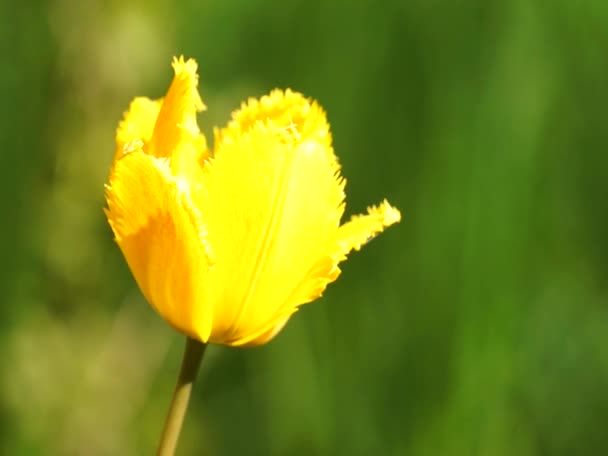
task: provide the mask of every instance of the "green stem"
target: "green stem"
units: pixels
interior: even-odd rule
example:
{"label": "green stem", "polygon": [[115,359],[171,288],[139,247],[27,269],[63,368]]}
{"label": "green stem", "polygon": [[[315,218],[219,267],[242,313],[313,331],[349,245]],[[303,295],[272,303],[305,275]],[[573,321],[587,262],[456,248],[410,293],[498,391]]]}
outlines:
{"label": "green stem", "polygon": [[160,456],[172,456],[174,455],[183,422],[187,409],[193,385],[197,375],[206,346],[206,344],[188,337],[186,343],[180,371],[175,389],[159,445],[157,455]]}

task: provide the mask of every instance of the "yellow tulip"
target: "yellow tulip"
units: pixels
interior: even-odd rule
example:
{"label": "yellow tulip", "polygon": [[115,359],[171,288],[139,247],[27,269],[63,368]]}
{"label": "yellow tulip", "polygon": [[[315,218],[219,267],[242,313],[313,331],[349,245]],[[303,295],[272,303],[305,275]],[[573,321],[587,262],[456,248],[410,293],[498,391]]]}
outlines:
{"label": "yellow tulip", "polygon": [[299,306],[317,298],[340,273],[338,265],[352,249],[358,250],[365,242],[388,226],[400,220],[400,212],[385,201],[340,226],[344,209],[344,182],[333,148],[325,113],[317,103],[289,90],[276,90],[260,99],[251,99],[234,112],[227,127],[215,131],[213,154],[197,126],[196,114],[205,108],[197,89],[198,81],[196,61],[180,58],[173,61],[175,77],[164,99],[135,98],[117,131],[117,149],[106,189],[107,217],[119,246],[144,296],[162,317],[179,331],[196,340],[234,346],[264,344],[276,335]]}

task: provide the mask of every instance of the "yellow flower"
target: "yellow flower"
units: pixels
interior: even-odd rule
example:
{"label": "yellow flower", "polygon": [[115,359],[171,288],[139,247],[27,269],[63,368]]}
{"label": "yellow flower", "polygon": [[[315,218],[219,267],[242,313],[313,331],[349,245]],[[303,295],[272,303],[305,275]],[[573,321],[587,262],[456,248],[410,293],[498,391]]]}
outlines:
{"label": "yellow flower", "polygon": [[227,127],[215,131],[214,150],[211,154],[197,125],[196,112],[205,109],[197,90],[198,79],[196,62],[180,58],[173,61],[175,77],[164,100],[134,99],[117,132],[117,148],[106,191],[107,205],[106,214],[118,244],[143,294],[160,315],[178,330],[195,339],[234,346],[263,344],[276,335],[299,306],[317,298],[340,273],[338,265],[352,249],[358,250],[365,242],[388,226],[400,220],[400,212],[385,201],[341,226],[340,221],[344,211],[344,180],[331,144],[331,138],[325,114],[319,105],[290,90],[276,90],[258,100],[251,99],[235,112]]}

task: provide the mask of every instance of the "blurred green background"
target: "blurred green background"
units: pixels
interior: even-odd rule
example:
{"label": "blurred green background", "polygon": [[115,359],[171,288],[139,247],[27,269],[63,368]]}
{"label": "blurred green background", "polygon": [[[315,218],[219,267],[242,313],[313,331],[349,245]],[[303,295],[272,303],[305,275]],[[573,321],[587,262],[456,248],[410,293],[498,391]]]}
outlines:
{"label": "blurred green background", "polygon": [[113,240],[103,213],[103,187],[114,151],[114,130],[134,95],[162,96],[171,79],[170,58],[180,54],[197,58],[200,66],[202,96],[209,108],[199,119],[206,133],[225,123],[240,100],[289,86],[319,100],[327,111],[347,184],[348,215],[386,197],[403,211],[404,219],[343,264],[343,276],[315,303],[305,306],[270,345],[244,350],[211,347],[206,356],[183,433],[179,455],[608,455],[608,138],[608,3],[604,0],[472,0],[332,1],[312,0],[168,1],[68,0],[0,2],[1,179],[0,278],[3,294],[1,307],[0,453],[10,455],[140,455],[154,452],[179,365],[183,341],[144,302]]}

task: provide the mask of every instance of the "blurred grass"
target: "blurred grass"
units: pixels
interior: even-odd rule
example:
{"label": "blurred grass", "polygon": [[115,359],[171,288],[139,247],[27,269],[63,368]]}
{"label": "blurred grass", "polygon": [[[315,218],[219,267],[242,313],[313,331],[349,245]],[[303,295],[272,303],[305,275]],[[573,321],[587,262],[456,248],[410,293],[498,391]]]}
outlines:
{"label": "blurred grass", "polygon": [[607,306],[608,232],[605,107],[608,103],[608,5],[603,1],[392,1],[375,2],[253,1],[113,2],[56,0],[24,3],[0,2],[0,41],[8,47],[1,68],[2,208],[0,283],[5,291],[1,339],[5,367],[0,384],[2,454],[152,454],[177,372],[182,342],[144,303],[112,239],[103,215],[103,187],[113,152],[114,130],[123,110],[135,95],[161,96],[170,79],[170,57],[183,53],[200,61],[201,92],[210,110],[199,118],[206,132],[227,120],[230,112],[247,96],[258,96],[275,87],[291,87],[319,100],[327,111],[347,184],[349,215],[385,197],[403,210],[404,220],[344,263],[343,274],[319,302],[304,307],[274,342],[256,350],[232,350],[214,346],[207,355],[183,435],[180,454],[366,454],[595,455],[608,452],[608,310]]}

